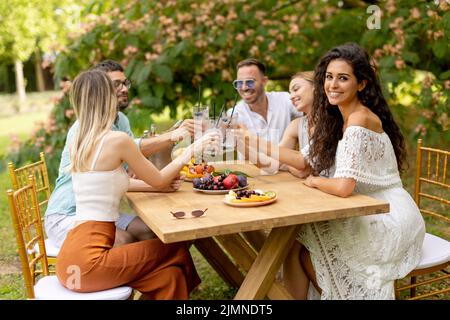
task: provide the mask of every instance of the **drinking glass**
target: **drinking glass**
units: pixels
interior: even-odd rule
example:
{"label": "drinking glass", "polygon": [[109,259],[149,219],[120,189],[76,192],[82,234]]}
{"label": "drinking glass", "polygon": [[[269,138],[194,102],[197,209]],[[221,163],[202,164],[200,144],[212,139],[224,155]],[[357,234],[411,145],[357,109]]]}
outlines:
{"label": "drinking glass", "polygon": [[219,138],[221,142],[219,148],[219,154],[218,152],[217,154],[215,150],[204,150],[203,153],[206,158],[210,161],[214,161],[218,160],[218,157],[222,155],[223,143],[223,139],[222,132],[218,126],[217,125],[215,120],[213,119],[209,119],[204,121],[205,125],[205,129],[204,133],[206,134],[212,132],[216,132],[221,137]]}
{"label": "drinking glass", "polygon": [[205,105],[203,106],[194,106],[192,111],[194,122],[194,140],[196,140],[202,136],[206,126],[206,121],[209,120],[209,107]]}
{"label": "drinking glass", "polygon": [[232,118],[225,112],[220,115],[219,123],[218,127],[219,127],[223,136],[224,153],[225,152],[230,152],[234,151],[235,147],[235,138],[232,130],[237,122],[238,121],[238,117],[237,113],[234,113]]}

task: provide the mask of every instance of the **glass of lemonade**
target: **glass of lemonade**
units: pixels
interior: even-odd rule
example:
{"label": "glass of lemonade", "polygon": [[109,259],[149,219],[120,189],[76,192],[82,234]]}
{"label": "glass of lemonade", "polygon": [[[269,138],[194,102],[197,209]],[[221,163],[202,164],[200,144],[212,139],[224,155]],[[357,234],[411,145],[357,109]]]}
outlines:
{"label": "glass of lemonade", "polygon": [[206,123],[207,120],[209,120],[209,107],[205,105],[206,106],[194,106],[193,109],[192,113],[194,121],[194,140],[196,140],[202,136],[205,128],[207,124]]}
{"label": "glass of lemonade", "polygon": [[219,127],[221,130],[223,137],[223,157],[225,161],[230,160],[234,160],[235,156],[235,151],[236,141],[235,137],[233,133],[234,125],[237,124],[238,118],[237,113],[234,113],[232,118],[225,112],[220,116],[219,123]]}
{"label": "glass of lemonade", "polygon": [[[219,140],[223,142],[223,141],[222,132],[218,126],[216,126],[216,121],[213,119],[209,119],[204,121],[205,126],[204,129],[204,133],[216,132],[220,136]],[[203,154],[204,154],[206,158],[210,161],[216,161],[221,160],[222,151],[223,145],[223,143],[219,146],[219,152],[216,152],[216,150],[204,150]]]}

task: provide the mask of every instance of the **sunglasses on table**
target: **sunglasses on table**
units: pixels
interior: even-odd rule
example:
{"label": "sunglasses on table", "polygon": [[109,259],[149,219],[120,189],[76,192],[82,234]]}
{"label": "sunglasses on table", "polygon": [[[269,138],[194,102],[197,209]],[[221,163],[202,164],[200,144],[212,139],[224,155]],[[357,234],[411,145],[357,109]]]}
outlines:
{"label": "sunglasses on table", "polygon": [[256,80],[254,79],[245,79],[243,80],[234,80],[233,83],[233,87],[237,90],[239,90],[243,88],[244,84],[249,89],[254,89],[255,87]]}
{"label": "sunglasses on table", "polygon": [[122,84],[124,86],[128,89],[130,89],[131,85],[131,81],[128,79],[123,80],[125,81],[118,80],[114,80],[113,83],[114,88],[117,89],[122,88]]}
{"label": "sunglasses on table", "polygon": [[192,218],[200,217],[204,215],[208,209],[207,207],[205,210],[194,210],[190,213],[187,213],[183,211],[179,211],[175,212],[170,211],[170,212],[173,216],[173,217],[177,219]]}

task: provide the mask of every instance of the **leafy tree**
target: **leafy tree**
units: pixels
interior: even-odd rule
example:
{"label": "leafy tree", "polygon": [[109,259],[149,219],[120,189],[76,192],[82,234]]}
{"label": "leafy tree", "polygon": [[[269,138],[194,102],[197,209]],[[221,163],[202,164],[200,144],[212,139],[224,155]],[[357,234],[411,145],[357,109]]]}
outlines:
{"label": "leafy tree", "polygon": [[87,1],[61,0],[2,0],[0,3],[0,10],[1,14],[0,23],[0,57],[3,61],[14,63],[16,76],[16,87],[20,102],[25,99],[25,89],[26,85],[22,68],[23,62],[29,59],[32,54],[36,54],[37,61],[40,62],[40,52],[47,52],[58,49],[58,46],[66,45],[67,31],[72,28],[77,18],[77,14],[80,10],[78,5]]}

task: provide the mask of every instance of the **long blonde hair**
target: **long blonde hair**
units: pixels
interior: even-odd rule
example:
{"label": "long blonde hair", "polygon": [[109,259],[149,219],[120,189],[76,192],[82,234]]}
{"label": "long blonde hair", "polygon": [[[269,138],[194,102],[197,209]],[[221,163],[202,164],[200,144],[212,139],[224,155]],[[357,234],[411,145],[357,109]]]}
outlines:
{"label": "long blonde hair", "polygon": [[75,79],[70,90],[70,102],[73,108],[79,123],[79,127],[70,149],[71,171],[84,171],[89,170],[87,161],[94,147],[97,143],[111,128],[117,115],[117,100],[115,91],[111,80],[105,72],[98,70],[91,70],[80,73]]}

